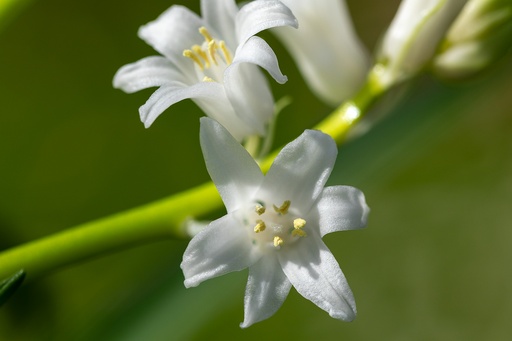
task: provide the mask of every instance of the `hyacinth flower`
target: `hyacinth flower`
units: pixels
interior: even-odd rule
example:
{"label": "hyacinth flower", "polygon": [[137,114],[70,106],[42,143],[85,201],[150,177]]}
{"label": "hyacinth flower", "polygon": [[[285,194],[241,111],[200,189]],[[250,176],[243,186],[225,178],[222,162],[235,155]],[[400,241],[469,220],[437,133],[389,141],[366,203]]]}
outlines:
{"label": "hyacinth flower", "polygon": [[370,59],[366,50],[355,33],[349,13],[344,1],[322,0],[282,0],[293,12],[300,24],[299,28],[295,30],[288,27],[281,27],[272,30],[288,49],[311,90],[322,100],[333,105],[338,105],[344,100],[355,94],[365,80],[369,67]]}
{"label": "hyacinth flower", "polygon": [[247,327],[274,314],[283,303],[293,285],[299,293],[330,314],[333,318],[350,321],[356,317],[356,307],[353,295],[337,262],[321,238],[328,233],[365,227],[369,210],[362,192],[355,188],[347,186],[324,187],[333,167],[337,154],[337,147],[331,137],[319,131],[307,130],[298,138],[283,148],[265,177],[257,164],[242,146],[218,123],[208,118],[202,118],[200,138],[207,169],[221,196],[227,210],[226,215],[212,222],[193,238],[186,249],[181,266],[185,276],[185,287],[193,287],[208,279],[249,267],[249,276],[245,296],[245,317],[241,327]]}
{"label": "hyacinth flower", "polygon": [[201,0],[202,18],[183,6],[176,5],[172,6],[155,20],[141,27],[138,33],[140,37],[162,55],[143,58],[135,63],[126,65],[119,69],[113,80],[114,86],[130,93],[151,87],[159,87],[139,110],[141,119],[145,126],[149,127],[160,114],[170,106],[182,100],[190,98],[209,116],[222,124],[239,140],[251,135],[265,135],[266,125],[272,120],[274,101],[268,84],[259,67],[265,69],[280,84],[288,80],[281,72],[274,52],[266,42],[254,34],[270,28],[282,26],[297,27],[297,21],[289,9],[278,0],[259,0],[248,3],[239,9],[234,0]]}
{"label": "hyacinth flower", "polygon": [[387,85],[396,83],[415,75],[432,59],[437,48],[450,26],[465,4],[467,0],[403,0],[398,9],[397,13],[385,35],[381,48],[379,61],[384,66],[380,75],[381,82]]}

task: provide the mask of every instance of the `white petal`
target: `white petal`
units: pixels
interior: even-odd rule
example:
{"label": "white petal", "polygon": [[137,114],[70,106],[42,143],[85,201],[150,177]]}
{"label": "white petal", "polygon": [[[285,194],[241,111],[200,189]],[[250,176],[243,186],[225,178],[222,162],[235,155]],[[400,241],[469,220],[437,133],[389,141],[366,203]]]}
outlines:
{"label": "white petal", "polygon": [[241,8],[236,17],[235,26],[238,42],[238,44],[242,44],[252,36],[264,30],[271,28],[285,26],[298,27],[297,21],[289,8],[279,1],[275,0],[257,0],[248,3]]}
{"label": "white petal", "polygon": [[263,320],[273,315],[279,309],[286,298],[291,288],[291,284],[284,273],[276,257],[272,256],[268,257],[263,257],[256,263],[250,267],[249,273],[249,277],[246,289],[244,303],[244,322],[240,324],[240,327],[245,328],[255,323]]}
{"label": "white petal", "polygon": [[235,22],[235,17],[238,11],[238,8],[234,0],[201,0],[201,13],[203,18],[207,25],[217,32],[220,36],[219,39],[224,40],[229,47],[236,47],[237,45],[234,22]]}
{"label": "white petal", "polygon": [[281,83],[287,80],[285,76],[280,72],[276,57],[272,50],[265,41],[258,37],[253,37],[236,52],[233,62],[225,71],[224,76],[224,84],[228,98],[237,114],[260,135],[264,135],[265,131],[265,125],[272,119],[274,101],[267,80],[255,64],[267,69],[276,80]]}
{"label": "white petal", "polygon": [[210,97],[215,98],[219,91],[223,92],[223,89],[218,87],[215,83],[210,83],[204,82],[189,86],[177,83],[165,85],[156,90],[150,97],[144,105],[139,108],[140,116],[146,127],[149,127],[160,114],[172,105],[182,100],[192,98]]}
{"label": "white petal", "polygon": [[139,30],[139,37],[145,41],[157,51],[169,59],[181,70],[186,74],[195,75],[193,62],[187,58],[183,56],[183,51],[190,48],[195,44],[200,44],[205,40],[198,31],[201,26],[204,26],[204,21],[198,16],[187,8],[179,5],[172,6],[155,20],[143,26]]}
{"label": "white petal", "polygon": [[242,205],[248,204],[254,193],[259,187],[263,179],[263,175],[258,165],[245,149],[231,136],[227,130],[214,120],[206,118],[201,118],[200,141],[207,169],[222,198],[228,212],[232,212],[237,209]]}
{"label": "white petal", "polygon": [[355,33],[349,13],[343,0],[282,0],[293,12],[299,23],[299,28],[281,27],[272,30],[280,39],[290,52],[298,66],[309,87],[322,99],[328,103],[336,105],[353,95],[363,83],[370,66],[370,59],[368,53]]}
{"label": "white petal", "polygon": [[282,84],[287,81],[287,77],[281,73],[276,55],[270,46],[262,39],[258,37],[251,37],[247,42],[239,47],[236,52],[234,57],[233,64],[244,63],[250,63],[258,65],[267,71],[278,83]]}
{"label": "white petal", "polygon": [[354,297],[344,275],[335,259],[330,251],[320,238],[314,235],[308,235],[308,237],[304,238],[284,252],[278,252],[279,260],[286,275],[292,284],[301,295],[314,303],[322,309],[328,312],[331,317],[346,321],[352,321],[356,316],[356,307]]}
{"label": "white petal", "polygon": [[337,148],[335,142],[330,136],[319,131],[311,130],[306,130],[302,135],[284,147],[275,160],[266,176],[261,191],[263,192],[260,197],[271,197],[276,205],[279,205],[286,200],[291,200],[291,205],[304,214],[309,211],[316,198],[320,195],[327,180],[332,170],[337,154]]}
{"label": "white petal", "polygon": [[226,127],[236,139],[241,140],[254,132],[248,124],[242,121],[234,111],[232,106],[226,96],[224,87],[220,84],[215,82],[201,82],[190,86],[177,82],[162,86],[153,93],[145,104],[139,108],[140,117],[146,128],[150,126],[156,119],[159,115],[172,105],[184,99],[191,99],[209,116],[218,121]]}
{"label": "white petal", "polygon": [[178,82],[183,83],[185,80],[182,75],[170,61],[163,57],[159,56],[150,56],[133,63],[125,65],[118,70],[114,77],[113,84],[115,88],[119,88],[128,93],[132,93],[144,89]]}
{"label": "white petal", "polygon": [[192,239],[184,253],[181,265],[185,278],[185,287],[195,287],[205,280],[220,276],[227,273],[241,270],[250,266],[256,262],[260,256],[256,249],[252,246],[251,241],[246,231],[234,217],[228,214],[221,218],[212,222]]}
{"label": "white petal", "polygon": [[217,91],[215,96],[211,96],[198,98],[197,97],[192,100],[206,113],[206,115],[214,119],[227,129],[232,136],[238,141],[242,141],[247,136],[259,133],[256,127],[250,125],[237,114],[234,109],[226,94],[225,89],[221,84],[216,83],[215,87]]}
{"label": "white petal", "polygon": [[364,194],[359,190],[353,187],[347,186],[334,186],[330,187],[326,187],[318,199],[317,206],[319,218],[320,233],[322,237],[326,234],[334,232],[362,228],[366,226],[368,214],[370,210],[365,201]]}

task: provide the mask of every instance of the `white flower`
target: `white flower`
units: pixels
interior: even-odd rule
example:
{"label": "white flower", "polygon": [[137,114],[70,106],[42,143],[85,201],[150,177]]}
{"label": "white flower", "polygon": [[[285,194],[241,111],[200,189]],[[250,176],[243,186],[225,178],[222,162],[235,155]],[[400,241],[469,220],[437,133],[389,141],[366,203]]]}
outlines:
{"label": "white flower", "polygon": [[193,238],[185,251],[181,266],[185,276],[185,287],[193,287],[208,279],[249,267],[249,276],[245,296],[245,317],[241,327],[247,327],[274,314],[283,303],[293,285],[299,293],[326,311],[334,318],[349,321],[355,318],[356,312],[354,297],[336,260],[321,239],[327,233],[365,227],[369,209],[361,192],[353,187],[343,186],[324,187],[336,159],[337,149],[331,137],[319,131],[308,130],[282,150],[265,177],[250,155],[216,121],[202,117],[200,137],[207,168],[226,206],[227,214],[211,223]]}
{"label": "white flower", "polygon": [[385,67],[381,80],[386,84],[390,84],[408,77],[413,76],[431,60],[441,40],[451,24],[464,5],[467,0],[403,0],[393,21],[384,38],[380,58]]}
{"label": "white flower", "polygon": [[265,78],[258,66],[266,69],[277,82],[284,83],[287,79],[280,71],[275,54],[265,41],[254,35],[266,29],[282,26],[297,26],[296,20],[288,8],[278,0],[258,0],[249,3],[239,9],[234,0],[201,0],[202,18],[183,6],[176,5],[172,6],[155,20],[140,28],[138,36],[164,56],[152,56],[124,66],[118,71],[114,78],[114,87],[119,88],[129,93],[152,87],[159,87],[139,110],[142,121],[148,128],[158,116],[171,105],[184,99],[191,98],[209,116],[220,122],[239,140],[251,134],[264,135],[266,125],[273,117],[273,98]]}
{"label": "white flower", "polygon": [[369,68],[369,59],[367,51],[359,40],[352,25],[352,22],[344,1],[334,0],[280,0],[292,10],[299,23],[299,30],[293,30],[287,27],[277,28],[272,30],[286,46],[295,60],[303,76],[314,93],[320,98],[329,104],[338,105],[344,100],[355,94],[364,81]]}

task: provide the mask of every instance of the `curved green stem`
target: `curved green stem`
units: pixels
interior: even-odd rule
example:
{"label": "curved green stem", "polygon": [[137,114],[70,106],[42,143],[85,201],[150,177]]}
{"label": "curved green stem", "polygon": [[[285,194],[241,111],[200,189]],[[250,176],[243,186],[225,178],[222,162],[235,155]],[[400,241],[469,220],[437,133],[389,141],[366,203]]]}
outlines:
{"label": "curved green stem", "polygon": [[81,225],[47,237],[18,246],[0,253],[0,279],[8,277],[20,269],[24,269],[27,274],[27,278],[32,279],[60,267],[80,261],[101,254],[132,245],[165,238],[186,238],[187,236],[183,223],[187,218],[204,214],[221,207],[222,203],[213,183],[208,183],[152,203]]}
{"label": "curved green stem", "polygon": [[[6,278],[22,268],[27,272],[27,278],[32,279],[61,267],[128,246],[165,238],[186,238],[187,234],[183,223],[187,218],[200,216],[221,207],[222,202],[212,182],[146,205],[81,225],[47,237],[18,246],[0,253],[0,279]],[[360,120],[371,105],[385,90],[376,80],[371,73],[367,83],[353,99],[343,104],[315,128],[332,136],[339,145],[343,142],[348,131]],[[262,171],[267,171],[277,155],[277,151],[265,159],[261,164]]]}

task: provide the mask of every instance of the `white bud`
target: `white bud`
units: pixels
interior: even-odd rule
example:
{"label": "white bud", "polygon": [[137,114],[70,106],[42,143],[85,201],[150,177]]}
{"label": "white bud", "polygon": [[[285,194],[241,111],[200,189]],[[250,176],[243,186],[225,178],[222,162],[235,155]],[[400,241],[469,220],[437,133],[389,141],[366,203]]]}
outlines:
{"label": "white bud", "polygon": [[337,105],[357,92],[364,82],[369,68],[369,57],[367,51],[359,40],[352,25],[351,19],[344,1],[340,0],[280,0],[290,8],[298,20],[299,26],[298,30],[281,27],[272,30],[287,48],[294,59],[301,73],[311,90],[322,100],[333,105]]}
{"label": "white bud", "polygon": [[394,19],[385,35],[381,49],[379,60],[383,67],[380,79],[385,84],[393,84],[417,74],[432,58],[440,42],[445,35],[448,29],[465,4],[467,0],[403,0]]}

